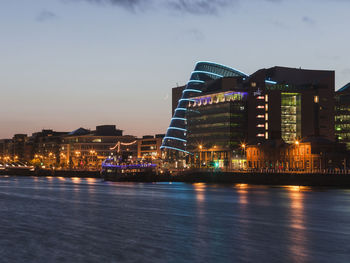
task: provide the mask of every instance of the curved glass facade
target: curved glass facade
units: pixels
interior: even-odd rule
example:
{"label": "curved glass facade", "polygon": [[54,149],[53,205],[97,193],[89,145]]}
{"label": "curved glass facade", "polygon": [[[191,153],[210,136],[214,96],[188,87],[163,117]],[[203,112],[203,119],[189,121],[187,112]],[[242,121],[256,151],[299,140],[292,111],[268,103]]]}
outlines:
{"label": "curved glass facade", "polygon": [[225,77],[248,77],[248,75],[238,70],[222,65],[210,62],[205,62],[201,61],[196,63],[195,68],[191,75],[190,79],[187,84],[178,103],[177,107],[171,120],[169,127],[163,140],[161,148],[185,152],[185,153],[189,153],[186,151],[187,135],[187,129],[186,114],[188,103],[195,100],[190,98],[197,96],[201,93],[205,83],[212,80],[219,79]]}

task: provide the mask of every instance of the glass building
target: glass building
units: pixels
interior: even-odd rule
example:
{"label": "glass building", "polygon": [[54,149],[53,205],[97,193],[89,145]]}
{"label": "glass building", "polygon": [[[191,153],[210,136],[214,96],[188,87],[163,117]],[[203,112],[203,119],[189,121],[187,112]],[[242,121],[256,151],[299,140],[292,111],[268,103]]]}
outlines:
{"label": "glass building", "polygon": [[350,83],[349,83],[337,91],[335,97],[335,132],[337,140],[346,144],[347,149],[350,149]]}
{"label": "glass building", "polygon": [[[190,102],[188,108],[186,116],[188,135],[187,150],[193,154],[189,159],[192,167],[217,167],[222,168],[226,167],[231,168],[243,168],[241,144],[246,140],[247,120],[247,102],[248,92],[240,91],[228,91],[210,94],[193,98],[194,102]],[[237,165],[234,165],[233,161],[237,161]],[[234,151],[238,154],[233,155]],[[232,158],[238,156],[241,158]],[[232,165],[230,162],[232,160]]]}
{"label": "glass building", "polygon": [[191,98],[198,96],[202,93],[203,88],[207,82],[225,77],[248,77],[248,75],[235,69],[222,65],[210,62],[197,62],[185,89],[183,90],[181,99],[179,100],[165,137],[164,138],[161,148],[164,149],[174,150],[182,152],[189,153],[186,149],[187,145],[187,124],[186,113],[189,102],[196,102]]}
{"label": "glass building", "polygon": [[299,93],[288,93],[282,92],[281,95],[281,135],[283,140],[288,143],[294,143],[298,137],[299,139],[301,135],[301,97]]}

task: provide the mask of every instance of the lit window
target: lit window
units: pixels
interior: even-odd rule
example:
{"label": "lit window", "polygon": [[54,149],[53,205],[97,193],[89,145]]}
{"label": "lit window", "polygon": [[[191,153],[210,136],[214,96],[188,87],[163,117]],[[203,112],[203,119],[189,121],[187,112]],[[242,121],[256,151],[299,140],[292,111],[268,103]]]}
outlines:
{"label": "lit window", "polygon": [[265,132],[265,138],[268,139],[268,132]]}
{"label": "lit window", "polygon": [[314,103],[318,103],[319,101],[319,96],[314,96]]}
{"label": "lit window", "polygon": [[258,134],[255,136],[260,137],[264,137],[266,135],[262,134]]}
{"label": "lit window", "polygon": [[256,87],[256,82],[252,82],[251,85],[251,87]]}
{"label": "lit window", "polygon": [[264,127],[264,124],[259,124],[255,127],[260,127],[258,128]]}
{"label": "lit window", "polygon": [[265,110],[268,111],[268,104],[265,104]]}
{"label": "lit window", "polygon": [[268,113],[265,114],[265,119],[268,120]]}
{"label": "lit window", "polygon": [[260,105],[255,108],[259,109],[263,109],[265,107],[261,105]]}
{"label": "lit window", "polygon": [[257,99],[263,100],[264,98],[264,96],[258,96]]}
{"label": "lit window", "polygon": [[266,122],[265,125],[266,130],[268,130],[268,122]]}
{"label": "lit window", "polygon": [[264,115],[258,115],[255,117],[260,118],[264,118]]}
{"label": "lit window", "polygon": [[265,98],[265,102],[268,102],[268,95],[266,93]]}

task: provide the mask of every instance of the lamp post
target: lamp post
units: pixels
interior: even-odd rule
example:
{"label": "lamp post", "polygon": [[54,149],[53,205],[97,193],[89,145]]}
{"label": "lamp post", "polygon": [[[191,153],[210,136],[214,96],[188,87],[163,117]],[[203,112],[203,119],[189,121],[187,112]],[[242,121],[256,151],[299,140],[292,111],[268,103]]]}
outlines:
{"label": "lamp post", "polygon": [[199,156],[199,168],[201,168],[201,158],[202,150],[203,146],[201,145],[199,145],[199,151],[200,149]]}
{"label": "lamp post", "polygon": [[299,168],[299,146],[298,148],[299,144],[299,141],[297,140],[296,139],[295,144],[297,148],[297,168]]}
{"label": "lamp post", "polygon": [[[246,144],[244,143],[241,144],[241,148],[243,151],[243,156],[246,161],[246,151],[245,153],[246,148]],[[245,165],[244,164],[245,164],[243,160],[243,167],[242,166],[243,170]]]}

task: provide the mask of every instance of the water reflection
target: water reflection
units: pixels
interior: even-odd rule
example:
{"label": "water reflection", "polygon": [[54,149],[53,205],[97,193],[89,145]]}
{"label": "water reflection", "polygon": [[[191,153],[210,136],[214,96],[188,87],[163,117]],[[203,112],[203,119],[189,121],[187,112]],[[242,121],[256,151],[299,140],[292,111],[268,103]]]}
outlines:
{"label": "water reflection", "polygon": [[307,255],[306,251],[308,250],[307,245],[306,227],[305,224],[306,221],[304,209],[304,201],[305,195],[304,191],[309,189],[301,186],[287,186],[288,192],[288,196],[290,201],[289,208],[290,215],[289,216],[289,227],[291,228],[289,232],[290,245],[289,248],[291,256],[294,262],[307,262]]}
{"label": "water reflection", "polygon": [[90,184],[95,184],[97,181],[97,179],[95,178],[86,178],[87,183]]}
{"label": "water reflection", "polygon": [[205,183],[194,183],[193,185],[195,192],[197,203],[199,203],[199,204],[204,202],[205,200],[205,190],[206,186]]}
{"label": "water reflection", "polygon": [[77,177],[73,177],[71,178],[72,182],[77,184],[81,183],[81,178]]}

